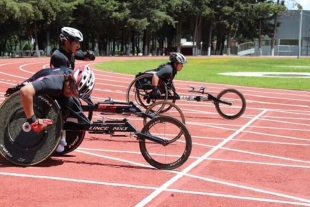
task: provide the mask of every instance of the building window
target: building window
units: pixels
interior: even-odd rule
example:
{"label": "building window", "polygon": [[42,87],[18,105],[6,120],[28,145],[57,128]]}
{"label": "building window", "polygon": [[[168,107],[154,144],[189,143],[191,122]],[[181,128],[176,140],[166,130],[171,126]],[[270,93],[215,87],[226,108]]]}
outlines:
{"label": "building window", "polygon": [[[261,41],[261,45],[264,46],[270,46],[272,41],[271,39],[264,39]],[[255,45],[258,45],[258,40],[255,40]],[[276,44],[277,43],[273,44],[276,45]]]}
{"label": "building window", "polygon": [[298,45],[299,40],[297,39],[280,39],[280,44],[278,45]]}

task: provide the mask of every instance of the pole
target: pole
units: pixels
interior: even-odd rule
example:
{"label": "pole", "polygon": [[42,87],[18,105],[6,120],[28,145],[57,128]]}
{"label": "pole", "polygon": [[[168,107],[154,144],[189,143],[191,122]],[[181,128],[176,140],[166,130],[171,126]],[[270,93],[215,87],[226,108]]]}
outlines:
{"label": "pole", "polygon": [[298,54],[298,58],[300,58],[301,54],[301,39],[302,25],[302,15],[303,11],[302,13],[303,10],[300,10],[300,17],[299,32],[299,43]]}

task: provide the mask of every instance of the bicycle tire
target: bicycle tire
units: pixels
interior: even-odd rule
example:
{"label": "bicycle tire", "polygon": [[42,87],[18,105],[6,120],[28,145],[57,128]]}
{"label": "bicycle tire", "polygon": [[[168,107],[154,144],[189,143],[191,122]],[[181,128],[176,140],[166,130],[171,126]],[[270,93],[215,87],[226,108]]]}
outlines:
{"label": "bicycle tire", "polygon": [[231,114],[226,113],[222,107],[226,107],[228,105],[217,102],[213,103],[215,104],[215,107],[220,116],[224,117],[223,118],[231,120],[236,119],[243,115],[244,111],[245,113],[246,105],[246,100],[243,94],[237,90],[235,89],[230,89],[225,89],[220,92],[217,97],[217,99],[222,100],[224,101],[223,96],[229,93],[232,94],[236,95],[235,98],[236,96],[239,100],[234,101],[241,101],[241,108],[235,112],[234,112]]}
{"label": "bicycle tire", "polygon": [[[176,140],[171,140],[168,145],[164,146],[148,140],[144,138],[138,137],[139,141],[139,145],[140,151],[145,160],[152,166],[158,169],[171,170],[175,169],[179,167],[185,163],[188,159],[191,153],[192,147],[192,141],[191,136],[188,130],[184,124],[178,120],[172,117],[162,116],[158,116],[146,123],[141,132],[145,134],[152,134],[152,128],[159,124],[164,124],[169,123],[182,130],[184,137],[184,142]],[[156,147],[161,147],[165,148],[171,146],[175,150],[180,150],[180,158],[177,154],[177,159],[172,161],[168,161],[164,163],[157,160],[162,157],[162,154],[158,153],[158,151],[156,148],[156,154],[150,153],[148,152]],[[178,144],[176,143],[184,144],[185,142],[185,147],[180,147],[178,146],[176,147],[172,144]],[[174,157],[169,154],[166,159],[174,159]],[[147,149],[146,145],[147,143],[151,145],[151,147]],[[154,132],[157,132],[156,128]],[[153,136],[157,136],[156,134]]]}

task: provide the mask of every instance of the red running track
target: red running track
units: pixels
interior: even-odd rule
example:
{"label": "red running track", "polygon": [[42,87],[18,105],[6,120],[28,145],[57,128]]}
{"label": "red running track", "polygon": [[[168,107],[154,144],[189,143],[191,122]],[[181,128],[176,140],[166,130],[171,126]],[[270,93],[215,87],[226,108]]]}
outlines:
{"label": "red running track", "polygon": [[[241,91],[247,99],[247,110],[241,118],[234,120],[225,120],[219,116],[211,103],[202,103],[182,101],[176,102],[185,114],[187,125],[191,132],[193,140],[193,148],[191,156],[185,165],[174,171],[165,171],[154,169],[145,162],[140,153],[137,141],[132,138],[117,138],[106,135],[87,135],[80,148],[64,157],[52,157],[37,166],[29,167],[16,167],[0,157],[0,206],[30,206],[34,207],[65,206],[179,206],[306,206],[310,206],[310,181],[309,177],[310,165],[310,140],[308,135],[310,123],[309,93],[304,91],[278,90],[181,81],[175,81],[179,94],[188,94],[186,85],[206,86],[208,91],[215,94],[226,88],[232,87]],[[5,89],[20,82],[42,67],[48,67],[49,58],[0,59],[0,103],[4,100],[3,96]],[[110,97],[116,100],[125,101],[125,92],[129,83],[134,76],[96,70],[97,82],[93,96],[95,102]],[[143,122],[135,117],[128,117],[139,129]],[[123,58],[98,57],[96,63],[112,59],[121,60]],[[77,62],[79,66],[86,62]]]}

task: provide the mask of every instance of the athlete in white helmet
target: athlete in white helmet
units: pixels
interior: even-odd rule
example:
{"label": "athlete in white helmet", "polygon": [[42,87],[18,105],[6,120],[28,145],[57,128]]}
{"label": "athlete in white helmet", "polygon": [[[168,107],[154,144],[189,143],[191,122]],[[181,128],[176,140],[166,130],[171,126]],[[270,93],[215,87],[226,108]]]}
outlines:
{"label": "athlete in white helmet", "polygon": [[80,60],[88,61],[95,60],[95,56],[93,51],[90,51],[84,52],[80,50],[80,44],[83,40],[83,34],[78,30],[74,28],[70,27],[63,27],[61,30],[60,36],[59,36],[61,43],[61,48],[59,49],[54,51],[51,57],[50,62],[50,67],[52,68],[67,67],[73,69],[75,68],[75,59]]}
{"label": "athlete in white helmet", "polygon": [[[50,67],[53,68],[59,68],[63,67],[70,68],[73,70],[75,69],[75,59],[78,60],[90,61],[95,60],[95,56],[93,51],[91,51],[83,52],[80,48],[80,44],[83,40],[83,34],[77,29],[70,27],[63,27],[61,30],[60,36],[59,36],[61,44],[61,48],[57,50],[54,51],[51,57],[50,62]],[[64,132],[60,143],[64,146],[66,145],[66,132]],[[90,102],[91,102],[90,93],[92,91],[88,91],[90,92],[83,95],[84,99],[85,98]],[[82,136],[83,132],[76,132]],[[73,134],[69,134],[69,136],[76,136]],[[80,102],[76,100],[76,103],[79,104]],[[77,122],[79,120],[73,119]],[[86,73],[89,70],[85,70]],[[72,117],[69,118],[72,119]]]}
{"label": "athlete in white helmet", "polygon": [[186,57],[182,54],[177,52],[171,52],[169,58],[170,62],[162,64],[156,69],[156,73],[153,74],[152,81],[153,90],[152,90],[151,94],[153,98],[160,97],[161,93],[157,87],[159,79],[159,78],[165,82],[173,87],[173,80],[177,72],[181,71],[183,67],[183,64],[187,63]]}

